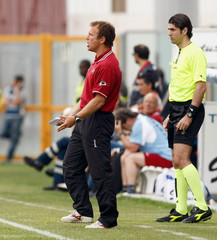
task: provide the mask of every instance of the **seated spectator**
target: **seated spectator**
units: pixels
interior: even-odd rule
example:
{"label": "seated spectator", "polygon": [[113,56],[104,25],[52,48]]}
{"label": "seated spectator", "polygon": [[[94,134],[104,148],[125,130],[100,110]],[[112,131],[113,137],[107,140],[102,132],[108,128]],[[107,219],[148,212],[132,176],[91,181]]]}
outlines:
{"label": "seated spectator", "polygon": [[[55,160],[55,165],[54,169],[49,169],[46,171],[47,175],[52,176],[53,178],[53,183],[51,186],[42,188],[45,190],[66,190],[67,192],[67,188],[62,186],[61,184],[64,184],[63,169],[62,170],[63,162],[63,161],[69,141],[70,137],[62,137],[61,139],[56,142],[55,142],[50,146],[46,148],[44,152],[40,154],[37,158],[31,158],[27,156],[24,156],[24,160],[27,165],[34,167],[37,171],[42,171],[43,168],[51,163],[56,156],[57,158],[56,162]],[[87,178],[88,176],[88,170],[87,172]],[[91,187],[90,185],[90,189],[91,191]]]}
{"label": "seated spectator", "polygon": [[[55,163],[54,173],[53,186],[44,188],[44,190],[56,190],[59,183],[64,183],[62,165],[63,165],[63,161],[65,154],[69,141],[69,137],[64,137],[62,138],[45,149],[46,150],[35,159],[31,158],[27,156],[24,156],[24,161],[29,165],[34,167],[39,171],[41,171],[43,167],[47,165],[52,162],[53,158],[57,156],[58,159]],[[75,90],[75,105],[80,99],[80,97],[82,93],[86,77],[87,72],[91,64],[89,60],[84,59],[80,61],[79,68],[79,72],[82,77],[82,81],[78,84]],[[71,110],[73,109],[69,107],[64,110],[63,115],[71,115]]]}
{"label": "seated spectator", "polygon": [[144,96],[142,97],[138,100],[136,104],[131,107],[130,108],[131,111],[136,112],[143,114],[144,106],[143,102],[144,100]]}
{"label": "seated spectator", "polygon": [[[123,192],[135,193],[136,189],[136,180],[138,172],[138,168],[151,165],[156,167],[171,168],[172,166],[172,158],[171,149],[169,149],[167,139],[167,132],[163,128],[163,126],[153,119],[147,116],[133,112],[128,109],[119,109],[115,115],[116,120],[115,123],[115,128],[121,139],[125,147],[125,151],[121,157],[121,172],[122,178]],[[123,134],[123,129],[131,130],[130,139]]]}
{"label": "seated spectator", "polygon": [[158,97],[155,93],[151,92],[147,94],[144,97],[139,99],[137,103],[137,104],[130,108],[132,112],[138,112],[138,113],[147,115],[152,118],[161,123],[162,125],[163,121],[162,117],[160,113],[157,109],[158,109]]}
{"label": "seated spectator", "polygon": [[163,122],[163,120],[161,115],[158,110],[157,112],[158,106],[158,97],[155,93],[151,92],[144,96],[143,105],[143,112],[139,112],[144,114],[154,119],[160,123],[162,124]]}
{"label": "seated spectator", "polygon": [[155,83],[154,76],[152,71],[148,71],[143,74],[139,74],[137,82],[138,82],[138,86],[140,94],[142,94],[144,96],[149,93],[155,93],[158,98],[158,106],[157,111],[161,112],[162,110],[162,102],[160,97],[158,93],[155,89]]}

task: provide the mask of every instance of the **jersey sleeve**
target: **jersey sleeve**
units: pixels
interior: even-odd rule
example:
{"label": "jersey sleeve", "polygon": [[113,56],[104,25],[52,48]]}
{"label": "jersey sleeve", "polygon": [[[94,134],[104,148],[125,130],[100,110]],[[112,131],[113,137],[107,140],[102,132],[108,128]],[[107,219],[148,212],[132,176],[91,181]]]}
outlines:
{"label": "jersey sleeve", "polygon": [[193,52],[195,53],[191,56],[190,65],[191,68],[194,81],[195,82],[200,82],[198,81],[206,82],[206,73],[207,63],[206,58],[204,54],[201,49],[201,51]]}

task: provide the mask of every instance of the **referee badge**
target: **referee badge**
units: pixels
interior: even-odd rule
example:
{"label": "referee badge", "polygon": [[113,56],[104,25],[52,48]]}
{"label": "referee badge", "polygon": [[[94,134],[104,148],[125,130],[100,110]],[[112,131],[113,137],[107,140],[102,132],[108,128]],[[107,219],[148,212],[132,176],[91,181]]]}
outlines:
{"label": "referee badge", "polygon": [[186,130],[182,130],[181,133],[183,135],[187,134],[186,133]]}

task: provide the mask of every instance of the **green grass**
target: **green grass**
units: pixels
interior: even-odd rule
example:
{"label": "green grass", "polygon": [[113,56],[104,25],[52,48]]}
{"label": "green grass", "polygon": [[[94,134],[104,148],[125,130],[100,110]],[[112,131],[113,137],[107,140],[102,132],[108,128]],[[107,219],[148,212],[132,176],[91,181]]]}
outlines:
{"label": "green grass", "polygon": [[[119,213],[118,224],[118,228],[106,230],[98,229],[85,229],[85,224],[74,224],[62,223],[60,220],[61,217],[69,214],[72,209],[72,200],[67,192],[53,191],[43,191],[42,187],[51,185],[53,179],[46,176],[44,172],[39,172],[23,164],[0,164],[0,240],[21,240],[52,239],[52,238],[33,231],[28,231],[2,222],[1,219],[5,220],[37,229],[42,231],[46,231],[63,237],[58,239],[68,239],[81,240],[92,239],[96,240],[119,239],[126,239],[165,240],[181,240],[185,239],[206,240],[215,240],[217,237],[217,213],[214,211],[212,220],[196,224],[170,223],[159,223],[155,222],[155,218],[167,214],[174,205],[145,199],[135,199],[127,197],[119,197],[117,201]],[[91,199],[93,206],[95,216],[94,220],[97,220],[99,213],[96,199]],[[29,203],[36,205],[27,205]],[[55,209],[49,209],[50,206]]]}

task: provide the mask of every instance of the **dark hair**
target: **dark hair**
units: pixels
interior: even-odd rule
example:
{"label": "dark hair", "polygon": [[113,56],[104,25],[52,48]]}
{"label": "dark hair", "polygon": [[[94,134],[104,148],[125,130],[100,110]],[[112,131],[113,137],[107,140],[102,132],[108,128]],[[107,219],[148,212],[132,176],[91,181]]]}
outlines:
{"label": "dark hair", "polygon": [[18,82],[23,82],[24,81],[24,77],[21,75],[17,75],[13,78]]}
{"label": "dark hair", "polygon": [[192,31],[193,27],[190,19],[187,15],[181,13],[177,13],[179,14],[176,14],[169,19],[169,23],[172,24],[173,24],[177,27],[181,29],[179,30],[183,30],[186,27],[188,30],[187,35],[189,38],[190,40],[193,35]]}
{"label": "dark hair", "polygon": [[144,79],[144,81],[146,84],[150,84],[151,82],[152,86],[152,89],[155,90],[155,85],[156,75],[155,75],[156,73],[154,71],[150,70],[147,71],[143,73],[142,71],[138,76],[138,79]]}
{"label": "dark hair", "polygon": [[136,103],[137,104],[142,104],[144,100],[144,97],[142,97],[138,99]]}
{"label": "dark hair", "polygon": [[140,44],[138,46],[137,44],[134,48],[134,53],[137,53],[140,58],[144,59],[148,59],[149,57],[149,50],[147,46]]}
{"label": "dark hair", "polygon": [[120,108],[116,111],[115,115],[115,119],[118,120],[122,121],[121,122],[121,124],[127,123],[126,122],[128,118],[132,119],[138,116],[138,113],[134,112],[127,108]]}
{"label": "dark hair", "polygon": [[89,60],[88,60],[85,59],[81,61],[80,64],[84,64],[88,69],[91,65],[91,64]]}
{"label": "dark hair", "polygon": [[105,37],[106,40],[104,44],[106,45],[104,46],[112,47],[113,45],[114,40],[116,35],[115,32],[115,30],[114,26],[107,22],[101,21],[93,21],[95,22],[91,22],[90,26],[92,27],[94,26],[98,26],[99,33],[98,34],[98,38]]}

